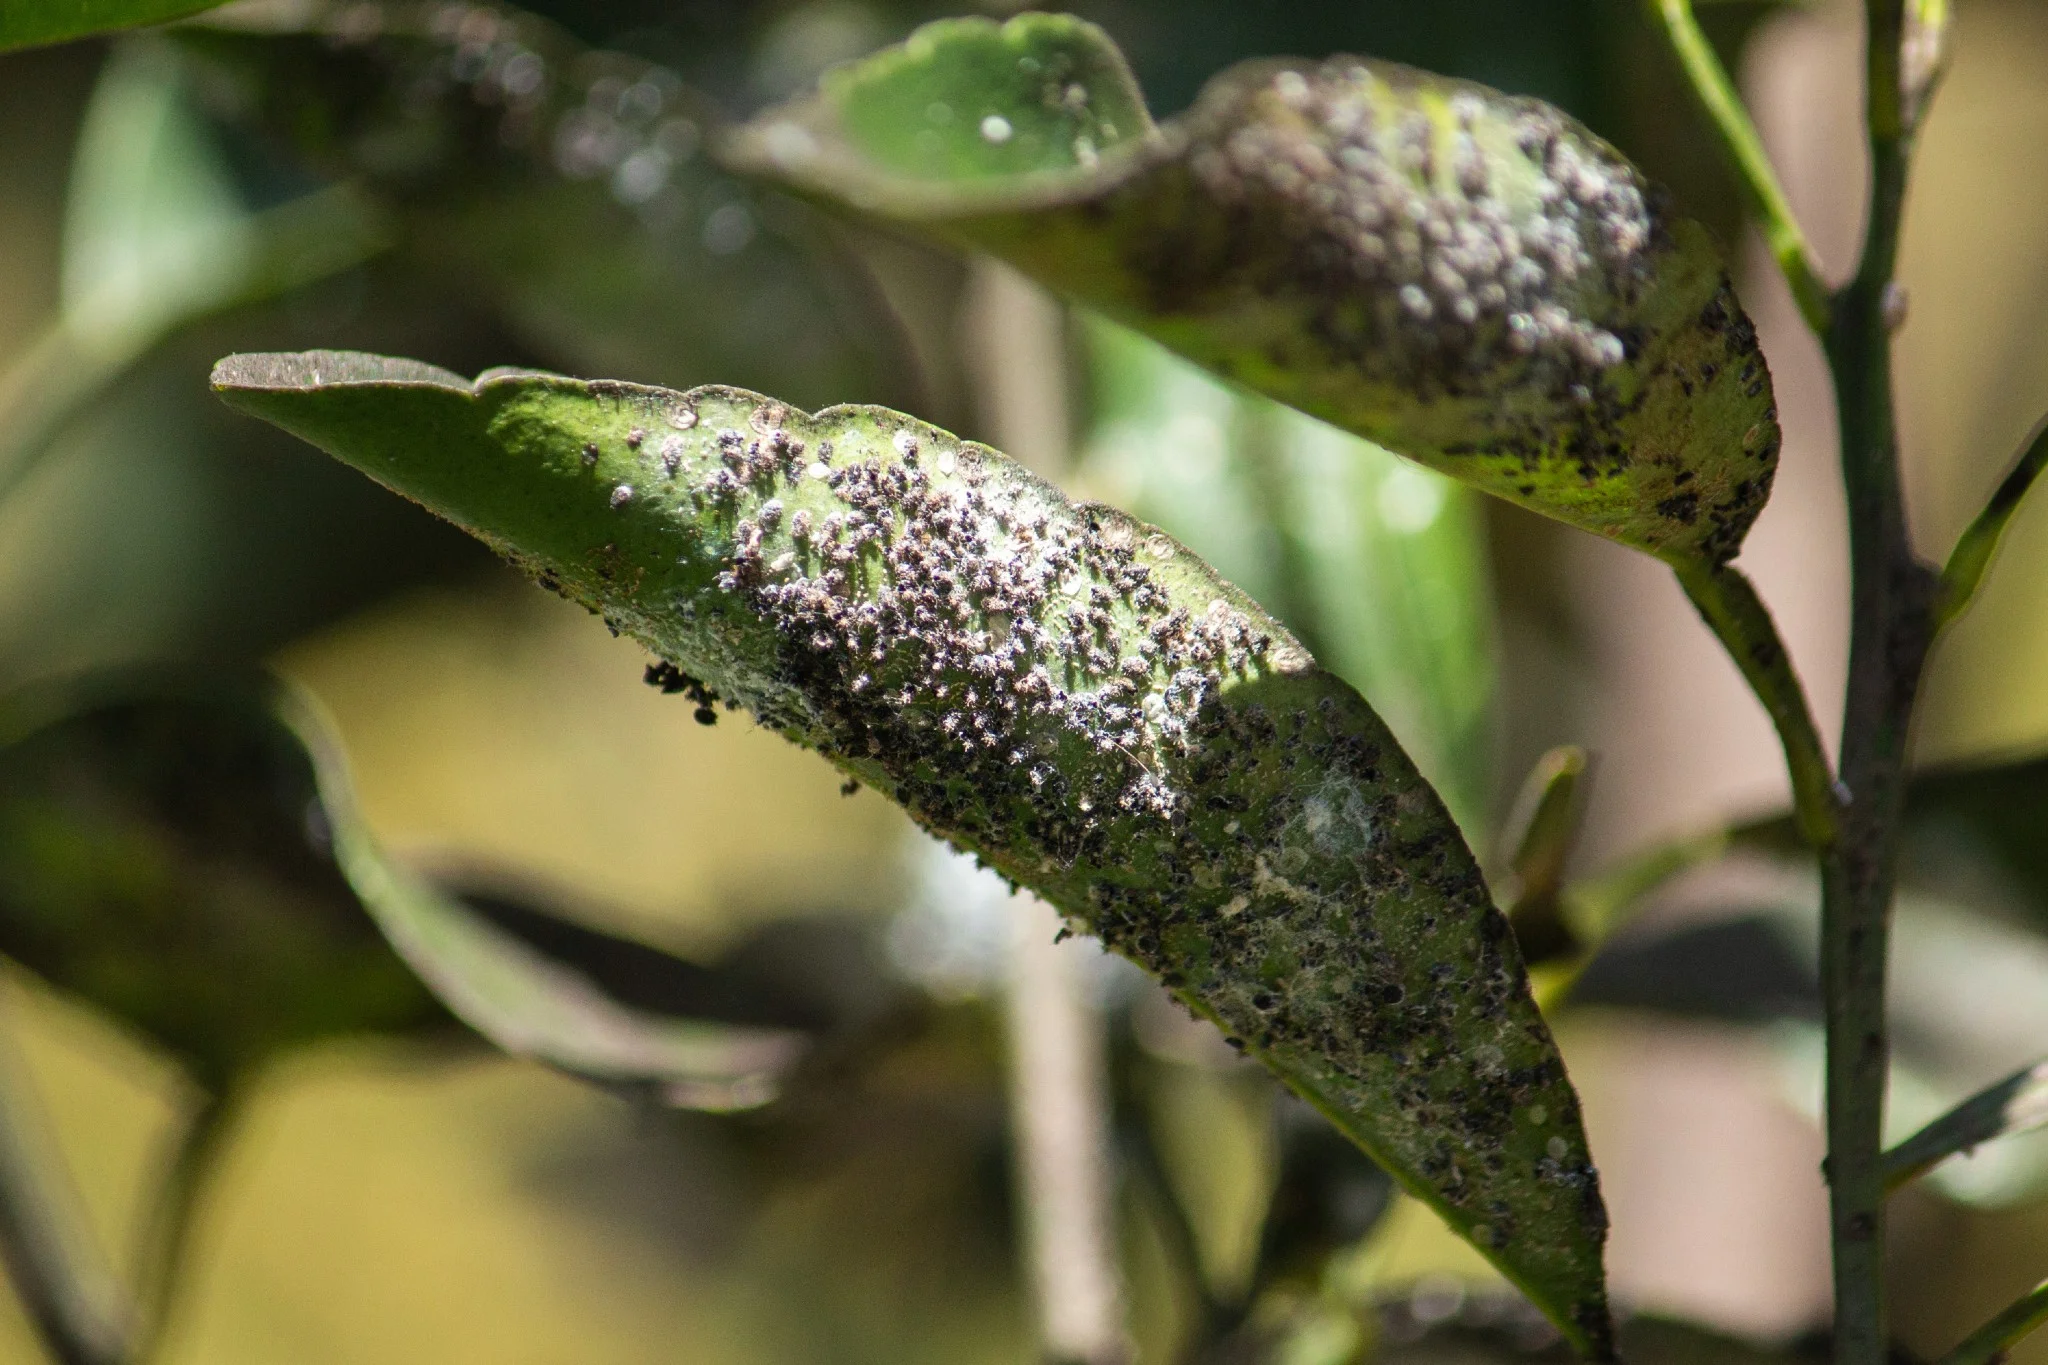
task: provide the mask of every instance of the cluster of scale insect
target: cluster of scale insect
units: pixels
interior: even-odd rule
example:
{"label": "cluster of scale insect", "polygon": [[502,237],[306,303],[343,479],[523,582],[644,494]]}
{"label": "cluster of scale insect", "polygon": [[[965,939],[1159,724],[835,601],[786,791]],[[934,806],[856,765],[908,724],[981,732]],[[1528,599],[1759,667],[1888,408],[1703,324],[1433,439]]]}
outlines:
{"label": "cluster of scale insect", "polygon": [[[1080,818],[1140,815],[1178,821],[1186,799],[1164,773],[1198,742],[1199,719],[1226,677],[1259,669],[1276,642],[1243,612],[1217,599],[1192,612],[1160,586],[1136,537],[1102,534],[1099,517],[1012,473],[997,474],[973,447],[923,449],[915,434],[898,431],[888,454],[835,458],[829,440],[815,446],[764,419],[764,434],[725,429],[713,435],[710,468],[692,471],[686,495],[701,513],[730,519],[730,543],[715,584],[776,625],[789,673],[837,734],[834,745],[854,758],[888,754],[893,768],[920,753],[973,790],[1007,789],[1047,808],[1062,804]],[[675,479],[684,463],[683,444],[672,437],[654,452],[659,478]],[[953,824],[959,813],[932,809],[933,819]],[[804,485],[814,482],[830,492],[822,501]]]}
{"label": "cluster of scale insect", "polygon": [[[868,455],[792,435],[774,405],[696,445],[635,427],[627,438],[654,485],[674,488],[697,521],[720,531],[704,541],[718,568],[712,587],[774,624],[786,672],[825,727],[827,749],[876,761],[899,781],[894,793],[935,826],[986,846],[1051,852],[1057,864],[1108,866],[1129,855],[1134,831],[1166,832],[1142,885],[1092,874],[1085,891],[1091,928],[1109,944],[1213,1002],[1240,1046],[1306,1050],[1361,1078],[1381,1056],[1402,1067],[1390,1095],[1420,1127],[1412,1155],[1425,1177],[1451,1185],[1500,1171],[1506,1126],[1558,1080],[1552,1062],[1500,1066],[1444,1089],[1467,1030],[1484,1019],[1509,1032],[1519,982],[1505,954],[1506,923],[1488,910],[1472,961],[1436,964],[1425,985],[1405,986],[1369,915],[1331,917],[1330,905],[1356,906],[1398,882],[1443,909],[1425,914],[1424,931],[1473,895],[1476,880],[1446,827],[1369,857],[1312,857],[1276,833],[1297,803],[1262,800],[1254,789],[1336,776],[1365,790],[1383,782],[1377,745],[1352,730],[1329,696],[1296,708],[1221,702],[1224,681],[1275,667],[1285,646],[1220,598],[1193,612],[1154,573],[1174,547],[1099,509],[1081,508],[979,452],[897,431],[886,454]],[[1307,903],[1218,904],[1264,858],[1278,859]],[[1285,947],[1309,976],[1354,983],[1336,993],[1250,984],[1275,946]],[[1169,929],[1195,922],[1209,943],[1209,965],[1197,980],[1163,943]],[[1585,1188],[1591,1172],[1552,1146],[1535,1174],[1549,1184]],[[672,664],[656,664],[648,681],[710,706],[709,689]],[[1511,1211],[1484,1200],[1473,1211],[1504,1241],[1516,1227]],[[1203,840],[1187,837],[1195,806],[1233,817]],[[610,498],[616,508],[637,503],[644,491],[621,483]],[[1271,759],[1270,778],[1247,778],[1254,754]],[[1379,797],[1375,818],[1391,819],[1390,797]]]}
{"label": "cluster of scale insect", "polygon": [[[1575,298],[1627,300],[1648,279],[1655,224],[1639,181],[1626,165],[1594,149],[1555,112],[1531,101],[1513,101],[1503,110],[1471,90],[1452,95],[1449,147],[1430,113],[1357,60],[1339,58],[1309,72],[1283,70],[1238,102],[1235,123],[1193,156],[1193,169],[1225,203],[1276,203],[1307,240],[1294,245],[1388,299],[1399,349],[1437,359],[1449,357],[1473,374],[1520,357],[1552,362],[1562,375],[1596,373],[1627,359],[1622,337],[1571,307]],[[1533,184],[1533,206],[1481,146],[1481,123],[1507,118]]]}

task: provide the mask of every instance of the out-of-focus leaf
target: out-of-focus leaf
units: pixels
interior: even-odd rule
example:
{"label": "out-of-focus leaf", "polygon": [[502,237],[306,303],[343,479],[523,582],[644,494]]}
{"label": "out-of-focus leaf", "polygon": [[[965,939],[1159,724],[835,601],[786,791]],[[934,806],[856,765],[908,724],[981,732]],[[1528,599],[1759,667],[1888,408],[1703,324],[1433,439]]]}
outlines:
{"label": "out-of-focus leaf", "polygon": [[[1567,1351],[1516,1305],[1484,1292],[1464,1292],[1447,1283],[1423,1283],[1402,1296],[1379,1303],[1384,1333],[1371,1360],[1389,1365],[1548,1365],[1568,1359]],[[1767,1347],[1724,1335],[1693,1324],[1647,1315],[1626,1318],[1618,1330],[1622,1358],[1645,1365],[1818,1365],[1827,1357],[1810,1339],[1791,1347]]]}
{"label": "out-of-focus leaf", "polygon": [[2008,1358],[2012,1348],[2048,1321],[2048,1281],[2043,1281],[2004,1309],[1939,1360],[1938,1365],[2000,1365]]}
{"label": "out-of-focus leaf", "polygon": [[1492,600],[1480,507],[1475,496],[1453,482],[1322,423],[1229,387],[1135,333],[1095,318],[1085,328],[1096,403],[1081,461],[1087,484],[1181,539],[1290,625],[1324,664],[1357,687],[1383,716],[1468,833],[1478,829],[1490,794],[1495,658]]}
{"label": "out-of-focus leaf", "polygon": [[989,252],[1232,379],[1516,503],[1683,564],[1730,559],[1767,495],[1780,442],[1769,373],[1705,228],[1676,214],[1618,153],[1550,105],[1390,64],[1352,58],[1248,63],[1217,76],[1190,112],[1155,128],[1118,53],[1099,29],[1066,16],[1025,15],[1006,23],[949,19],[923,28],[903,45],[828,75],[819,94],[764,114],[725,142],[728,164],[819,198]]}
{"label": "out-of-focus leaf", "polygon": [[[2032,1095],[2008,1073],[2037,1057],[2048,1028],[2048,944],[2037,934],[1908,886],[1897,896],[1888,1012],[1893,1036],[1885,1138],[1897,1145],[1966,1103],[1991,1077],[2008,1076],[2015,1121],[2002,1138],[1925,1170],[1924,1187],[1962,1204],[2000,1208],[2037,1200],[2048,1191],[2048,1135],[2031,1121]],[[1624,935],[1611,943],[1586,972],[1574,1000],[1769,1026],[1779,1056],[1787,1098],[1819,1122],[1824,1048],[1817,977],[1818,899],[1810,864],[1783,864],[1783,896],[1667,935]],[[1746,881],[1754,888],[1769,868],[1751,867]],[[1964,1117],[1984,1118],[1988,1105]]]}
{"label": "out-of-focus leaf", "polygon": [[1298,1279],[1313,1282],[1330,1255],[1365,1238],[1393,1203],[1394,1189],[1386,1174],[1296,1102],[1278,1106],[1279,1171],[1262,1234],[1258,1262],[1262,1280]]}
{"label": "out-of-focus leaf", "polygon": [[357,812],[339,751],[316,710],[302,697],[286,693],[278,711],[311,755],[337,864],[388,941],[456,1016],[501,1048],[601,1082],[650,1087],[670,1103],[702,1108],[746,1108],[774,1098],[777,1077],[798,1059],[805,1047],[803,1035],[783,1030],[753,1029],[658,1017],[617,1003],[581,973],[556,961],[385,858]]}
{"label": "out-of-focus leaf", "polygon": [[1953,19],[1952,0],[1910,0],[1904,7],[1900,60],[1902,112],[1908,128],[1917,128],[1946,70],[1950,56],[1950,30]]}
{"label": "out-of-focus leaf", "polygon": [[61,42],[139,26],[161,23],[208,10],[225,0],[12,0],[0,9],[0,52]]}
{"label": "out-of-focus leaf", "polygon": [[0,493],[19,480],[66,420],[170,331],[204,316],[290,290],[355,264],[384,245],[382,230],[370,205],[342,188],[319,191],[257,211],[238,190],[219,146],[194,111],[177,63],[163,42],[145,38],[119,44],[95,87],[74,154],[62,243],[61,309],[57,320],[0,377]]}
{"label": "out-of-focus leaf", "polygon": [[1583,813],[1589,758],[1578,746],[1561,746],[1544,754],[1529,774],[1509,826],[1514,851],[1509,865],[1516,885],[1508,914],[1526,959],[1535,965],[1570,954],[1581,947],[1560,903],[1567,861],[1577,837]]}
{"label": "out-of-focus leaf", "polygon": [[1365,703],[1242,594],[1162,533],[1100,505],[1075,505],[998,454],[882,408],[839,407],[811,416],[739,389],[676,391],[501,371],[471,383],[423,363],[347,353],[234,356],[215,368],[214,387],[234,407],[282,425],[454,521],[666,659],[684,692],[741,703],[789,739],[810,746],[1156,974],[1190,1007],[1214,1019],[1498,1263],[1592,1356],[1609,1351],[1601,1247],[1606,1225],[1573,1091],[1532,1001],[1507,927],[1448,814]]}
{"label": "out-of-focus leaf", "polygon": [[1886,1183],[1894,1187],[1909,1181],[1950,1156],[1971,1150],[1980,1144],[2010,1134],[2028,1131],[2048,1124],[2048,1061],[2026,1067],[1962,1103],[1883,1154]]}
{"label": "out-of-focus leaf", "polygon": [[414,1028],[441,1017],[429,997],[384,944],[308,825],[318,815],[310,767],[293,737],[271,720],[258,692],[238,684],[210,684],[133,699],[64,693],[13,702],[0,755],[0,951],[169,1048],[210,1088],[292,1045],[341,1033]]}
{"label": "out-of-focus leaf", "polygon": [[315,1],[278,10],[231,11],[178,34],[212,115],[298,167],[361,187],[387,210],[404,253],[426,270],[488,300],[526,340],[559,363],[668,381],[735,380],[818,401],[910,392],[909,370],[894,322],[857,262],[831,240],[815,212],[721,172],[701,151],[719,115],[667,69],[620,54],[592,52],[542,20],[495,6]]}
{"label": "out-of-focus leaf", "polygon": [[[573,964],[576,956],[632,951],[615,939],[525,912],[532,939],[410,875],[382,856],[356,814],[332,737],[306,699],[268,684],[219,681],[176,689],[123,686],[103,697],[66,693],[18,701],[8,718],[0,774],[0,950],[169,1047],[211,1088],[293,1046],[338,1034],[421,1030],[445,1019],[407,964],[466,1022],[499,1046],[602,1082],[650,1089],[670,1103],[723,1109],[762,1103],[805,1044],[799,1032],[678,1019],[617,1003]],[[674,978],[710,974],[642,948]],[[574,955],[551,957],[534,939]]]}

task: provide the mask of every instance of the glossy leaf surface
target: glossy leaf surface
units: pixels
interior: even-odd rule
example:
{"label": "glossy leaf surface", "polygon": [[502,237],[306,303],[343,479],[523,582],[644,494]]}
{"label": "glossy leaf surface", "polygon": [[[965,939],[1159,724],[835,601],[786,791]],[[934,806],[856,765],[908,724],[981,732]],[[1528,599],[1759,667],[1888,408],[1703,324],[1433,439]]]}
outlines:
{"label": "glossy leaf surface", "polygon": [[1075,504],[1000,455],[883,408],[838,407],[810,415],[740,389],[669,390],[492,371],[473,383],[419,362],[315,352],[231,357],[215,369],[214,386],[231,405],[289,429],[465,528],[665,659],[675,690],[746,706],[764,724],[810,747],[1145,967],[1286,1080],[1485,1251],[1590,1354],[1606,1355],[1609,1334],[1600,1257],[1606,1223],[1573,1095],[1507,929],[1445,808],[1355,691],[1320,668],[1284,629],[1165,534],[1098,504]]}
{"label": "glossy leaf surface", "polygon": [[1625,159],[1570,118],[1544,103],[1366,58],[1250,62],[1216,76],[1188,113],[1155,127],[1113,45],[1093,26],[1065,16],[1025,15],[1007,23],[948,19],[919,30],[904,45],[830,74],[819,93],[763,115],[726,140],[727,164],[811,195],[1001,256],[1059,290],[1153,336],[1224,376],[1521,505],[1679,563],[1730,559],[1767,496],[1780,442],[1768,371],[1706,229],[1673,213]]}

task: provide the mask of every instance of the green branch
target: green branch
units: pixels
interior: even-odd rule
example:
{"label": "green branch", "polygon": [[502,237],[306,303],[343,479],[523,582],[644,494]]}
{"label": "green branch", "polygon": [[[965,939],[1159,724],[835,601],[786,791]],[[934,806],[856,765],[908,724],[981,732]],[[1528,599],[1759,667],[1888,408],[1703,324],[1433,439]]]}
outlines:
{"label": "green branch", "polygon": [[1940,1360],[1937,1365],[1996,1365],[2004,1360],[2011,1347],[2048,1320],[2048,1281],[2044,1281],[1993,1318]]}
{"label": "green branch", "polygon": [[1936,621],[1937,627],[1947,625],[1966,611],[1998,550],[2005,531],[2020,504],[2048,462],[2048,416],[2036,426],[2006,476],[1978,516],[1957,540],[1941,576],[1941,592]]}
{"label": "green branch", "polygon": [[1824,849],[1836,838],[1838,801],[1834,779],[1808,700],[1771,616],[1746,576],[1730,565],[1711,567],[1694,564],[1673,567],[1682,587],[1766,709],[1780,737],[1792,783],[1795,807],[1802,832],[1813,848]]}
{"label": "green branch", "polygon": [[1700,28],[1690,0],[1644,0],[1653,20],[1660,24],[1698,100],[1719,133],[1722,145],[1738,174],[1738,182],[1807,323],[1817,334],[1826,330],[1830,315],[1829,293],[1820,276],[1815,255],[1780,184],[1755,127],[1727,71]]}
{"label": "green branch", "polygon": [[1892,376],[1895,309],[1886,307],[1893,285],[1910,161],[1910,131],[1904,119],[1900,84],[1905,0],[1866,0],[1866,122],[1871,171],[1867,237],[1854,278],[1835,298],[1825,347],[1835,391],[1849,523],[1852,592],[1851,645],[1840,758],[1841,778],[1850,795],[1837,843],[1822,860],[1821,980],[1827,1033],[1826,1121],[1835,1312],[1833,1342],[1836,1365],[1881,1365],[1890,1350],[1884,1274],[1886,1209],[1882,1133],[1890,1052],[1885,1004],[1887,956],[1912,716],[1933,629],[1939,579],[1914,555],[1906,523]]}

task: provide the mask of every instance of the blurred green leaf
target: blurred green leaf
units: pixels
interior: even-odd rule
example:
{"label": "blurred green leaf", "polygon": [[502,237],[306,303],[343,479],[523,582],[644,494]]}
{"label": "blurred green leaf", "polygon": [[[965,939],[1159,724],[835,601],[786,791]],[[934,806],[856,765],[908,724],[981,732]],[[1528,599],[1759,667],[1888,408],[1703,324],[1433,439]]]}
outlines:
{"label": "blurred green leaf", "polygon": [[[17,699],[6,718],[7,745],[0,747],[0,950],[173,1050],[208,1089],[219,1090],[286,1048],[336,1035],[435,1028],[445,1018],[419,982],[422,978],[456,1016],[501,1048],[607,1084],[648,1089],[667,1103],[720,1110],[763,1103],[806,1046],[800,1032],[679,1019],[617,1002],[576,966],[385,859],[357,814],[333,737],[305,697],[262,682],[216,680],[182,687],[120,682]],[[585,956],[605,951],[607,935],[540,935]],[[640,948],[672,980],[701,970]]]}
{"label": "blurred green leaf", "polygon": [[[2038,928],[2048,929],[2048,839],[2048,757],[1996,757],[1929,768],[1911,776],[1905,798],[1901,875],[1906,882],[1939,892],[1964,887],[1990,901],[1992,908],[2027,920]],[[1736,826],[1729,834],[1737,847],[1798,857],[1805,849],[1791,817],[1775,814]]]}
{"label": "blurred green leaf", "polygon": [[2048,1321],[2048,1281],[2043,1281],[1995,1316],[1939,1360],[1938,1365],[2002,1365],[2015,1345]]}
{"label": "blurred green leaf", "polygon": [[319,817],[310,765],[294,737],[271,719],[260,691],[234,682],[135,693],[122,685],[17,698],[9,707],[0,757],[0,951],[169,1048],[211,1090],[291,1045],[343,1033],[418,1026],[440,1017],[430,998],[389,950],[310,831]]}
{"label": "blurred green leaf", "polygon": [[817,94],[758,117],[724,142],[727,164],[815,197],[992,253],[1232,379],[1506,499],[1684,565],[1730,559],[1767,496],[1780,442],[1768,371],[1706,229],[1677,215],[1618,153],[1550,105],[1386,63],[1339,57],[1318,65],[1262,60],[1218,75],[1190,112],[1155,129],[1147,120],[1122,60],[1101,30],[1064,16],[1025,15],[1006,23],[951,19],[923,28],[905,44],[835,73]]}
{"label": "blurred green leaf", "polygon": [[556,961],[384,857],[356,808],[338,746],[319,712],[302,695],[286,692],[275,710],[304,746],[317,775],[320,811],[332,838],[335,863],[392,946],[455,1015],[502,1049],[599,1082],[650,1087],[666,1102],[696,1108],[750,1108],[774,1098],[779,1077],[802,1055],[807,1040],[794,1031],[747,1028],[659,1017],[618,1003],[577,970]]}
{"label": "blurred green leaf", "polygon": [[74,154],[63,232],[60,313],[0,377],[0,495],[18,484],[68,420],[175,328],[225,309],[278,295],[356,264],[384,245],[383,229],[370,205],[342,187],[314,192],[259,210],[246,201],[216,140],[192,108],[189,91],[171,49],[153,37],[118,44],[95,87]]}
{"label": "blurred green leaf", "polygon": [[1479,830],[1492,787],[1493,705],[1496,674],[1493,609],[1481,512],[1474,495],[1453,482],[1315,420],[1233,389],[1143,337],[1097,317],[1084,322],[1095,410],[1080,460],[1090,490],[1169,530],[1290,625],[1325,665],[1354,684],[1382,715],[1468,834]]}
{"label": "blurred green leaf", "polygon": [[1534,965],[1578,952],[1582,947],[1562,905],[1566,864],[1577,838],[1584,811],[1589,764],[1587,752],[1576,746],[1561,746],[1544,753],[1527,777],[1509,826],[1513,850],[1510,866],[1516,888],[1507,913],[1526,958]]}
{"label": "blurred green leaf", "polygon": [[210,116],[276,157],[275,175],[316,175],[355,186],[383,209],[403,255],[430,275],[489,303],[523,339],[556,364],[664,382],[740,381],[821,403],[853,397],[909,397],[915,376],[896,322],[859,263],[813,210],[725,174],[702,151],[720,121],[716,110],[665,68],[631,56],[590,50],[540,18],[493,6],[315,1],[280,11],[230,12],[177,34]]}
{"label": "blurred green leaf", "polygon": [[1606,1223],[1570,1083],[1528,991],[1510,934],[1453,822],[1370,709],[1247,598],[1162,533],[1099,505],[1075,505],[998,454],[882,408],[839,407],[812,416],[735,388],[671,391],[518,372],[490,372],[474,383],[416,361],[313,352],[230,357],[215,368],[214,387],[233,407],[281,425],[454,521],[668,661],[681,691],[745,704],[767,726],[816,750],[1156,974],[1314,1104],[1522,1285],[1590,1355],[1610,1347],[1600,1251]]}
{"label": "blurred green leaf", "polygon": [[225,0],[12,0],[0,10],[0,51],[62,42],[117,30],[160,23],[198,13],[221,4]]}

